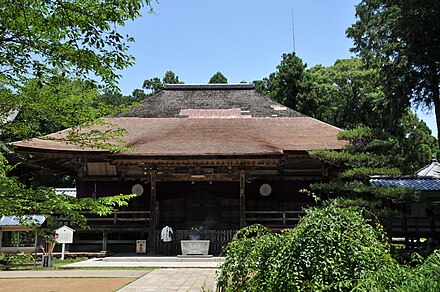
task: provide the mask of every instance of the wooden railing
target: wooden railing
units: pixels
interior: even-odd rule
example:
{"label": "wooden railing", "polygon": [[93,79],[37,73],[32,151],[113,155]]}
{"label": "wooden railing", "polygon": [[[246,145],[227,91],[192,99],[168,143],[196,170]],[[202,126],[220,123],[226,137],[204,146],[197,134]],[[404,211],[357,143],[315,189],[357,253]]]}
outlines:
{"label": "wooden railing", "polygon": [[[95,225],[116,225],[126,223],[134,223],[134,222],[142,224],[146,224],[151,220],[151,216],[150,211],[146,211],[142,210],[143,211],[116,211],[110,215],[104,216],[99,216],[95,214],[91,214],[90,212],[80,212],[85,215],[88,221],[88,225],[92,226]],[[60,221],[64,221],[64,224],[68,224],[70,220],[69,218],[60,218]]]}
{"label": "wooden railing", "polygon": [[418,250],[423,249],[427,250],[435,248],[435,241],[440,239],[440,218],[430,217],[409,217],[405,218],[392,218],[384,222],[383,221],[384,228],[391,240],[396,246],[400,245],[399,249],[412,250]]}
{"label": "wooden railing", "polygon": [[298,223],[300,219],[305,213],[302,211],[245,211],[245,220],[248,225],[258,223],[270,227],[290,227],[294,226]]}
{"label": "wooden railing", "polygon": [[408,236],[435,237],[439,237],[440,231],[440,218],[432,217],[408,217],[404,218],[392,218],[385,222],[384,223],[385,229],[390,236]]}

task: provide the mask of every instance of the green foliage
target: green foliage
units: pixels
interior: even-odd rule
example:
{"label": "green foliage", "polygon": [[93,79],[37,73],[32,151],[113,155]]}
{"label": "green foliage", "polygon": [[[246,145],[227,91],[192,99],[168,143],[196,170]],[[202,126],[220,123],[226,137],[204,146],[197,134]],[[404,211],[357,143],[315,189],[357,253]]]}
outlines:
{"label": "green foliage", "polygon": [[301,83],[306,66],[300,58],[293,53],[282,54],[282,61],[277,67],[277,71],[269,75],[269,77],[262,80],[258,80],[253,82],[256,86],[256,90],[266,95],[280,103],[298,111],[298,101],[297,99],[298,95],[301,91]]}
{"label": "green foliage", "polygon": [[29,80],[20,90],[17,94],[12,94],[8,96],[11,106],[8,110],[18,110],[18,114],[14,121],[0,126],[0,133],[2,140],[7,141],[25,140],[33,137],[37,137],[72,127],[91,122],[101,117],[113,114],[124,109],[129,105],[123,104],[114,105],[107,102],[102,99],[95,85],[75,79],[70,79],[60,76],[49,78],[44,80],[44,86],[39,80],[35,79]]}
{"label": "green foliage", "polygon": [[254,236],[240,238],[236,236],[226,249],[226,260],[221,269],[220,281],[225,286],[227,291],[313,291],[317,290],[338,291],[348,291],[356,285],[356,280],[371,271],[377,270],[392,259],[388,256],[389,248],[385,235],[379,226],[373,227],[364,220],[361,212],[353,208],[340,208],[332,204],[320,209],[314,208],[307,210],[307,214],[293,230],[287,230],[279,234],[272,234],[258,227],[246,227],[244,232],[254,234]]}
{"label": "green foliage", "polygon": [[[347,133],[355,137],[340,137],[351,142],[355,141],[361,145],[354,145],[359,148],[362,144],[373,147],[385,149],[385,143],[389,154],[394,157],[394,165],[399,168],[405,173],[410,173],[424,166],[439,151],[436,139],[431,136],[431,132],[424,122],[417,118],[410,109],[408,103],[399,104],[391,98],[396,95],[384,89],[382,72],[377,68],[367,67],[364,60],[356,58],[337,60],[332,66],[326,67],[318,65],[306,70],[306,65],[294,54],[284,54],[276,72],[270,74],[268,78],[255,81],[256,90],[279,102],[307,115],[344,129],[353,130]],[[371,141],[371,137],[379,138],[380,142]],[[364,142],[355,136],[363,135]]]}
{"label": "green foliage", "polygon": [[376,138],[374,131],[363,126],[360,126],[352,130],[339,132],[338,138],[342,139],[346,139],[350,141],[346,148],[339,151],[310,151],[309,154],[313,157],[320,159],[328,167],[332,167],[339,170],[336,178],[329,182],[311,184],[311,189],[323,196],[327,196],[333,198],[337,195],[349,200],[349,205],[355,202],[359,202],[363,206],[380,217],[396,214],[394,204],[413,202],[420,201],[420,193],[412,189],[400,188],[390,188],[374,187],[369,185],[370,177],[374,175],[384,175],[386,176],[401,175],[400,169],[396,167],[397,161],[394,155],[389,155],[393,148],[391,141],[383,141]]}
{"label": "green foliage", "polygon": [[299,100],[297,109],[303,113],[342,128],[350,129],[362,124],[369,127],[389,129],[391,124],[395,120],[395,116],[390,115],[388,108],[384,103],[384,96],[377,71],[370,69],[365,69],[363,60],[356,58],[336,60],[333,66],[326,67],[319,65],[313,67],[304,72],[302,89],[298,99]]}
{"label": "green foliage", "polygon": [[87,220],[82,212],[85,211],[102,216],[112,213],[119,207],[128,205],[128,200],[136,196],[134,195],[121,195],[105,197],[101,197],[97,199],[87,198],[78,199],[64,194],[56,194],[52,188],[38,187],[40,188],[29,188],[22,184],[15,178],[8,175],[8,171],[12,168],[6,164],[4,158],[0,153],[0,162],[4,166],[0,165],[0,216],[21,216],[31,214],[40,214],[46,217],[46,229],[40,229],[31,221],[27,220],[23,220],[23,224],[31,227],[37,232],[52,234],[54,229],[60,226],[59,217],[69,217],[72,224],[78,225],[82,228],[87,228]]}
{"label": "green foliage", "polygon": [[[414,171],[425,165],[438,150],[437,142],[424,122],[417,118],[408,107],[396,105],[390,98],[388,92],[384,89],[380,71],[376,68],[366,68],[363,60],[356,58],[337,60],[333,66],[325,67],[318,65],[305,71],[296,109],[305,114],[342,128],[353,130],[347,133],[355,137],[339,137],[351,142],[355,141],[362,144],[354,146],[359,147],[365,145],[373,146],[372,137],[381,139],[382,143],[387,142],[390,149],[389,154],[399,161],[395,163],[406,173]],[[361,134],[365,141],[355,138]]]}
{"label": "green foliage", "polygon": [[388,103],[393,105],[395,114],[403,113],[411,101],[430,108],[434,105],[438,128],[440,124],[440,95],[439,91],[440,81],[440,69],[438,65],[440,61],[440,39],[436,36],[440,35],[440,2],[436,0],[415,1],[411,0],[363,0],[356,7],[357,21],[347,31],[347,35],[354,40],[354,46],[352,50],[364,59],[370,68],[378,68]]}
{"label": "green foliage", "polygon": [[262,225],[257,224],[239,230],[231,242],[227,246],[224,252],[226,255],[225,261],[222,267],[222,272],[219,280],[226,285],[228,291],[258,291],[257,288],[262,288],[267,278],[267,273],[269,269],[267,265],[267,260],[275,249],[276,250],[279,243],[279,236],[273,233]]}
{"label": "green foliage", "polygon": [[180,81],[179,78],[173,71],[169,70],[165,74],[161,81],[160,77],[155,77],[151,79],[144,80],[143,87],[145,89],[149,91],[151,92],[146,96],[151,96],[163,89],[164,84],[184,84],[184,82]]}
{"label": "green foliage", "polygon": [[22,265],[29,262],[33,260],[33,259],[32,255],[28,254],[20,253],[13,253],[11,254],[6,254],[0,262],[4,265]]}
{"label": "green foliage", "polygon": [[383,175],[388,176],[392,175],[396,176],[401,174],[400,170],[396,168],[375,168],[361,167],[357,167],[359,168],[349,169],[341,172],[339,175],[340,178],[344,178],[365,179],[369,179],[371,176],[376,175]]}
{"label": "green foliage", "polygon": [[433,292],[440,291],[440,250],[437,250],[423,262],[418,264],[414,267],[399,264],[395,262],[391,262],[387,265],[384,265],[376,271],[371,271],[361,279],[353,290],[354,291],[370,291],[374,292],[385,291],[397,291],[428,292]]}
{"label": "green foliage", "polygon": [[[128,44],[133,38],[119,34],[116,28],[140,16],[140,9],[145,5],[150,7],[150,0],[97,1],[69,1],[65,0],[53,1],[6,1],[0,0],[0,133],[2,141],[14,141],[18,139],[28,139],[79,125],[88,126],[98,118],[112,114],[132,103],[124,101],[107,102],[105,97],[99,95],[98,86],[89,80],[91,75],[99,78],[105,83],[106,87],[114,89],[119,75],[115,72],[133,64],[134,59],[127,54]],[[87,211],[101,215],[110,214],[117,207],[127,205],[127,201],[135,195],[124,195],[95,199],[78,199],[63,195],[56,195],[52,189],[44,188],[28,188],[11,175],[12,166],[8,165],[0,152],[0,215],[17,215],[40,214],[47,217],[47,228],[51,234],[58,223],[56,219],[60,216],[70,217],[72,223],[86,228],[86,219],[80,212]],[[98,129],[104,123],[98,120],[94,125],[98,127],[84,133],[81,127],[70,132],[67,136],[68,142],[84,146],[106,148],[112,151],[129,150],[116,144],[125,132],[121,129]],[[13,122],[4,123],[5,118],[18,111],[18,115]],[[142,96],[142,91],[136,91],[136,96]],[[32,222],[22,222],[35,228]],[[0,143],[2,152],[6,147]]]}
{"label": "green foliage", "polygon": [[211,84],[227,84],[228,82],[227,78],[219,71],[213,75],[210,79],[208,83]]}
{"label": "green foliage", "polygon": [[419,119],[410,111],[408,114],[403,116],[396,128],[396,136],[399,137],[397,142],[392,151],[394,156],[398,158],[395,164],[403,166],[403,171],[414,171],[426,165],[432,157],[437,157],[439,150],[437,139],[431,135],[431,131],[426,124],[426,123]]}
{"label": "green foliage", "polygon": [[100,1],[96,0],[84,1],[69,1],[65,0],[53,1],[21,0],[11,1],[1,0],[0,5],[0,67],[0,81],[16,87],[29,77],[39,77],[53,75],[53,68],[68,74],[73,73],[79,76],[86,77],[92,73],[103,80],[106,84],[114,85],[119,76],[115,71],[133,64],[134,58],[126,54],[128,49],[127,43],[133,41],[132,37],[118,33],[116,26],[123,26],[126,21],[135,19],[141,15],[139,11],[145,5],[150,6],[150,0]]}
{"label": "green foliage", "polygon": [[137,103],[141,101],[147,97],[147,95],[143,89],[134,89],[131,95],[124,95],[119,92],[108,89],[104,93],[99,95],[96,102],[106,104],[110,106],[119,107],[123,110],[127,107],[138,106]]}
{"label": "green foliage", "polygon": [[82,125],[66,131],[67,135],[63,136],[50,135],[41,138],[43,139],[61,141],[70,144],[76,145],[82,148],[84,147],[88,147],[100,149],[105,149],[113,152],[126,151],[130,151],[133,149],[125,146],[123,146],[125,143],[122,138],[127,132],[125,129],[121,128],[114,124],[106,122],[104,119],[99,119]]}
{"label": "green foliage", "polygon": [[165,84],[183,84],[183,82],[179,81],[179,77],[173,72],[174,71],[168,70],[165,74],[162,81],[164,85]]}

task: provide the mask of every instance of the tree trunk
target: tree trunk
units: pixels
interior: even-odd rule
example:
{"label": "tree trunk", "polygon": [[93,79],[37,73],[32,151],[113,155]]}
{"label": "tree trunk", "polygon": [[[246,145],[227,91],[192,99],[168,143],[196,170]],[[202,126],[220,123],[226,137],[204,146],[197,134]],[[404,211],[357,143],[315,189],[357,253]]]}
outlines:
{"label": "tree trunk", "polygon": [[432,84],[432,91],[434,104],[435,110],[435,114],[437,129],[437,136],[439,147],[440,145],[440,93],[439,86],[440,86],[438,78],[436,78]]}

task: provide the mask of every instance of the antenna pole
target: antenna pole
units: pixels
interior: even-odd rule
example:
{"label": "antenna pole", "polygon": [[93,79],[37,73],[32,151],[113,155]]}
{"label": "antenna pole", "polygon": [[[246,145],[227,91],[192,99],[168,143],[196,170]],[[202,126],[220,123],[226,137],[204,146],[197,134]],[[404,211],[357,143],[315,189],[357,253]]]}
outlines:
{"label": "antenna pole", "polygon": [[295,39],[295,35],[294,20],[294,15],[293,4],[293,0],[292,3],[291,12],[292,28],[292,34],[293,48],[293,52],[296,53]]}

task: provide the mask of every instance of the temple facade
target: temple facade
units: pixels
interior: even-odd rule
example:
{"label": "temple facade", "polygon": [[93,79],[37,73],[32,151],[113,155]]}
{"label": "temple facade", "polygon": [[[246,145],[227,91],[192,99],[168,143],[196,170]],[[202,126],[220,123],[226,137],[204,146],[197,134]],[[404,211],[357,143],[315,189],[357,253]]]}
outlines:
{"label": "temple facade", "polygon": [[[304,115],[271,100],[256,92],[252,84],[215,84],[210,85],[167,85],[158,93],[144,100],[139,107],[105,120],[113,126],[123,128],[127,134],[117,143],[131,150],[117,153],[100,149],[81,147],[63,142],[61,138],[67,135],[67,130],[49,135],[49,139],[35,139],[14,143],[16,150],[44,166],[76,176],[77,197],[97,197],[120,194],[137,194],[128,205],[109,217],[89,218],[90,229],[75,232],[74,244],[70,246],[70,251],[135,251],[135,240],[147,239],[147,252],[163,253],[163,243],[160,238],[160,231],[165,226],[169,226],[174,230],[171,252],[179,254],[179,242],[195,232],[210,241],[210,252],[216,254],[230,240],[237,229],[255,223],[260,223],[276,230],[294,226],[299,220],[304,206],[312,203],[312,199],[300,191],[315,182],[328,181],[332,176],[332,170],[325,168],[321,162],[308,154],[308,150],[341,149],[346,143],[337,139],[338,128]],[[94,128],[106,129],[101,125]]]}

